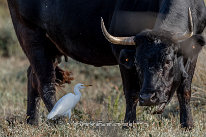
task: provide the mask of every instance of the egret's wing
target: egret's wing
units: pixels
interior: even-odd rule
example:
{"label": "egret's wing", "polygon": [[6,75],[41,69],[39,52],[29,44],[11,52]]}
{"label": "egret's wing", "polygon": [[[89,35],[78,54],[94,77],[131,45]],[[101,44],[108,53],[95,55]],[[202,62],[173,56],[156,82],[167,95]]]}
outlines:
{"label": "egret's wing", "polygon": [[73,107],[75,100],[75,95],[71,93],[68,94],[64,96],[60,99],[58,101],[55,105],[50,113],[49,113],[47,118],[50,119],[54,118],[55,116],[59,116],[64,115],[65,112],[72,108],[73,108]]}

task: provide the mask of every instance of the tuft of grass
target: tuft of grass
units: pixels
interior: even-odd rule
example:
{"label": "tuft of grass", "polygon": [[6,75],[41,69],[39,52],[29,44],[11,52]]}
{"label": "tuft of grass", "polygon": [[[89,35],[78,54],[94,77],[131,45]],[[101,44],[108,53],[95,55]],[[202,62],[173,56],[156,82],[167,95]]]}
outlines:
{"label": "tuft of grass", "polygon": [[113,88],[108,96],[107,102],[108,106],[108,119],[112,121],[119,121],[123,120],[125,112],[125,102],[123,101],[124,99],[122,94],[124,93],[122,91],[121,93],[122,86],[119,87],[115,86],[113,87],[115,88]]}

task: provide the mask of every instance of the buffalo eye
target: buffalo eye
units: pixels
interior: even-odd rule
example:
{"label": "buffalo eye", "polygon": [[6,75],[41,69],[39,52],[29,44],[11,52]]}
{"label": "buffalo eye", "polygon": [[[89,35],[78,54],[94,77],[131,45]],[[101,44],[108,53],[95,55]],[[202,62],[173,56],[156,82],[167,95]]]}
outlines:
{"label": "buffalo eye", "polygon": [[170,65],[172,61],[173,60],[171,56],[170,55],[166,57],[165,61],[165,65]]}
{"label": "buffalo eye", "polygon": [[164,69],[168,70],[170,67],[171,61],[173,60],[166,60],[164,65]]}
{"label": "buffalo eye", "polygon": [[170,64],[171,60],[166,60],[165,64],[168,65]]}

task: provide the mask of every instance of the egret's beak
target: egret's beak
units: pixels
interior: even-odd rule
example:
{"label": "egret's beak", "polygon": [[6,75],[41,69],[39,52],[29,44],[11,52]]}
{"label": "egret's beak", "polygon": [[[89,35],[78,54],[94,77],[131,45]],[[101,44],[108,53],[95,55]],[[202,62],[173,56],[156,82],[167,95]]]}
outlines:
{"label": "egret's beak", "polygon": [[83,85],[86,87],[93,86],[91,85]]}

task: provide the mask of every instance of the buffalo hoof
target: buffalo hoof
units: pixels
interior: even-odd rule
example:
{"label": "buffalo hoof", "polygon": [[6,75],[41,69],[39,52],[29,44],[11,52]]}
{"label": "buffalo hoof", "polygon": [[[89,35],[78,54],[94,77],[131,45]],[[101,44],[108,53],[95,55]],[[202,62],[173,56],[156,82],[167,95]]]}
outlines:
{"label": "buffalo hoof", "polygon": [[34,126],[38,126],[39,122],[39,120],[33,119],[27,119],[27,124],[34,125]]}
{"label": "buffalo hoof", "polygon": [[122,126],[122,128],[123,130],[130,129],[134,128],[134,123],[126,123],[126,124]]}
{"label": "buffalo hoof", "polygon": [[125,121],[123,127],[122,125],[122,129],[130,129],[134,127],[134,126],[137,122],[137,120],[131,120],[128,122],[129,121]]}
{"label": "buffalo hoof", "polygon": [[35,117],[27,116],[26,119],[27,120],[27,124],[28,124],[36,126],[39,124],[39,117]]}
{"label": "buffalo hoof", "polygon": [[194,127],[194,126],[191,122],[190,124],[186,123],[182,123],[181,125],[181,129],[182,128],[187,131],[189,131],[193,129]]}

